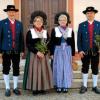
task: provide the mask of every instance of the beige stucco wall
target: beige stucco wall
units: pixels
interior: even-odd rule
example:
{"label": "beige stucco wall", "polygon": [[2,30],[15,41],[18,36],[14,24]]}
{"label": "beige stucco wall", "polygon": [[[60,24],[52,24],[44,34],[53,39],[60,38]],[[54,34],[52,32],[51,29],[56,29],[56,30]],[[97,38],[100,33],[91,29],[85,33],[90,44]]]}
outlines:
{"label": "beige stucco wall", "polygon": [[[75,36],[76,38],[75,38],[77,42],[77,37],[78,24],[81,22],[86,20],[86,16],[81,12],[86,9],[87,6],[94,6],[99,12],[96,14],[95,19],[100,21],[100,0],[72,0],[75,2],[73,3],[74,5],[73,4],[74,8],[73,11],[74,9],[73,13],[74,12],[73,16],[74,14],[74,19],[73,17],[74,21],[73,23],[74,23],[73,27],[74,25]],[[77,43],[76,45],[76,51],[77,49]]]}
{"label": "beige stucco wall", "polygon": [[2,10],[5,9],[8,4],[14,4],[14,1],[12,0],[0,0],[0,20],[6,18],[7,16],[7,14]]}

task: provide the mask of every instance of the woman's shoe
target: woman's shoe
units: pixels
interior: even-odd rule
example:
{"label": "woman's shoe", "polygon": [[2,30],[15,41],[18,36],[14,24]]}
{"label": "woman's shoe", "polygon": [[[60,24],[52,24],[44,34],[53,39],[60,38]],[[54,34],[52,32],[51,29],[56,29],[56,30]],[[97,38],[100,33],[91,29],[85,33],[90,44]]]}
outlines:
{"label": "woman's shoe", "polygon": [[63,93],[68,93],[68,89],[66,88],[64,88],[63,91]]}
{"label": "woman's shoe", "polygon": [[56,91],[57,93],[61,93],[61,88],[57,88]]}
{"label": "woman's shoe", "polygon": [[39,93],[42,94],[46,94],[46,91],[44,90],[40,90]]}
{"label": "woman's shoe", "polygon": [[40,93],[37,91],[33,91],[32,94],[34,95],[38,95]]}

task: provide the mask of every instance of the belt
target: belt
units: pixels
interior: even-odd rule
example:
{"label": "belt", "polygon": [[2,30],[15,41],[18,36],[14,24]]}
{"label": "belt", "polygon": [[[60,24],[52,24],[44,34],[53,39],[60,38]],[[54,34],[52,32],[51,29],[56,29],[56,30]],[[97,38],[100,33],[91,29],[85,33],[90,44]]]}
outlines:
{"label": "belt", "polygon": [[96,56],[98,53],[99,52],[96,52],[92,49],[90,49],[86,51],[85,54],[86,55]]}
{"label": "belt", "polygon": [[2,51],[2,53],[11,54],[19,54],[19,51],[14,50],[10,50],[8,51]]}

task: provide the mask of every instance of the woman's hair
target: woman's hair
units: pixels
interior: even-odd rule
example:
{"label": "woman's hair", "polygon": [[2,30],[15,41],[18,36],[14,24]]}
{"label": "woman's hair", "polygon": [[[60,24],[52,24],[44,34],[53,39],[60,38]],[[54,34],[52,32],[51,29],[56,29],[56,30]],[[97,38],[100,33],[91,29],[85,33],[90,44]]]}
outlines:
{"label": "woman's hair", "polygon": [[43,23],[43,18],[40,16],[36,16],[38,17],[35,17],[33,22],[34,22],[38,19],[40,19]]}
{"label": "woman's hair", "polygon": [[59,18],[63,16],[66,16],[67,18],[67,25],[71,23],[69,14],[66,12],[59,12],[61,13],[57,13],[55,16],[55,18],[54,23],[58,25],[59,25]]}
{"label": "woman's hair", "polygon": [[[40,16],[38,16],[34,18],[33,23],[38,19],[40,19],[42,23],[44,22],[42,17]],[[35,27],[34,23],[33,26],[34,27]],[[44,28],[43,24],[42,27]]]}
{"label": "woman's hair", "polygon": [[65,18],[67,21],[67,19],[66,15],[61,14],[58,18],[58,22],[61,18]]}
{"label": "woman's hair", "polygon": [[35,11],[31,14],[31,18],[30,22],[32,25],[35,18],[41,16],[39,17],[43,18],[43,25],[46,25],[47,23],[47,18],[46,14],[42,11]]}

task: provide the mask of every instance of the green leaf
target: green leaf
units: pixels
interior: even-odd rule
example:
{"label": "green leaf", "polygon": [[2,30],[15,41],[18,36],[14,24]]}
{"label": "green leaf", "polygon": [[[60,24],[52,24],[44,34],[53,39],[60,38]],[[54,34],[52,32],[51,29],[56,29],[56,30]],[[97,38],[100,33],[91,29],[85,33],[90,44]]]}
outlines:
{"label": "green leaf", "polygon": [[35,44],[35,48],[39,51],[45,54],[48,50],[47,45],[45,42],[41,41],[40,41]]}

